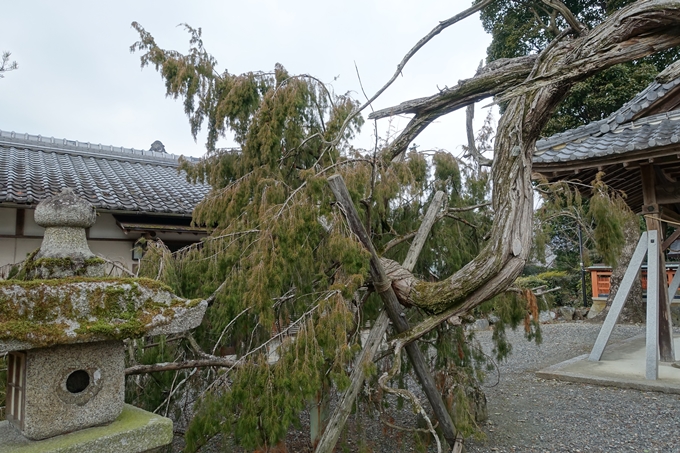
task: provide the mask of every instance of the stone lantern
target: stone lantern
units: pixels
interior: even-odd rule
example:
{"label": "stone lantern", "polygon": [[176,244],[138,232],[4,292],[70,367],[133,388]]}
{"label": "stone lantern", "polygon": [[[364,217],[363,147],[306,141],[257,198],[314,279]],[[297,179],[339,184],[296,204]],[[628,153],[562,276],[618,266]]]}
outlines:
{"label": "stone lantern", "polygon": [[90,452],[105,451],[130,453],[147,451],[168,444],[172,439],[172,421],[124,404],[125,364],[124,339],[186,331],[199,325],[207,307],[204,300],[187,300],[175,296],[168,287],[156,281],[140,278],[105,278],[105,262],[92,254],[87,244],[85,230],[94,224],[96,217],[94,207],[68,190],[39,204],[35,212],[36,223],[46,228],[41,248],[26,260],[17,280],[0,281],[0,354],[7,353],[8,369],[6,422],[0,422],[0,452]]}

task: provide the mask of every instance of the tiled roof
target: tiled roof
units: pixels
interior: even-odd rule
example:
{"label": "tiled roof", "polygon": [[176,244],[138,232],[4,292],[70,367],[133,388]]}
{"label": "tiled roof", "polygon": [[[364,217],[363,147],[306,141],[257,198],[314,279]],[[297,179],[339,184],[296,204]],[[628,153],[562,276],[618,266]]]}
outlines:
{"label": "tiled roof", "polygon": [[680,77],[667,83],[653,82],[644,90],[607,118],[537,141],[533,160],[534,164],[543,164],[599,158],[615,154],[620,154],[678,142],[680,121],[680,111],[676,110],[635,119],[645,114],[645,110],[663,101],[668,94],[677,92],[680,88]]}
{"label": "tiled roof", "polygon": [[[637,121],[619,125],[615,130],[605,133],[581,134],[567,141],[548,147],[539,148],[537,143],[537,151],[532,161],[537,164],[583,160],[598,158],[648,149],[680,142],[680,111],[676,110],[651,116]],[[603,122],[591,123],[591,125],[597,125]]]}
{"label": "tiled roof", "polygon": [[209,192],[209,185],[188,183],[185,174],[177,171],[179,157],[166,153],[92,144],[11,132],[0,131],[0,204],[34,205],[46,197],[59,192],[66,187],[70,187],[100,210],[113,211],[190,215],[194,207]]}

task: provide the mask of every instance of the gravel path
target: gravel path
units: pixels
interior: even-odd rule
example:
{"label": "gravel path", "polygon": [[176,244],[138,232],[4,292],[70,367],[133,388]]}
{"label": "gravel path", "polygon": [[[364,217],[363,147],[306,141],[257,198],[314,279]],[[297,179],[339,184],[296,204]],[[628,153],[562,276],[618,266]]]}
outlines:
{"label": "gravel path", "polygon": [[[466,453],[509,452],[647,452],[680,453],[680,396],[538,379],[535,375],[535,371],[590,351],[600,328],[600,324],[574,322],[542,325],[543,343],[539,345],[526,341],[522,331],[508,331],[508,337],[513,346],[513,352],[507,360],[499,365],[500,379],[497,385],[493,386],[498,377],[491,374],[484,390],[487,396],[489,420],[481,426],[487,438],[481,441],[467,440],[465,446]],[[424,451],[414,443],[410,434],[403,434],[386,428],[375,415],[353,414],[348,421],[348,432],[339,445],[337,452],[362,452],[383,453]],[[308,421],[303,419],[303,430],[290,432],[286,442],[287,453],[310,453]],[[611,342],[619,341],[644,332],[644,326],[624,325],[615,327]],[[413,415],[407,409],[394,413],[394,422],[403,426],[414,426]],[[201,452],[231,451],[238,452],[242,450],[226,446],[216,439]],[[491,350],[491,331],[477,332],[477,337],[484,348]],[[429,453],[437,451],[431,443],[425,450]],[[178,438],[174,451],[178,451],[182,443]]]}
{"label": "gravel path", "polygon": [[[497,386],[485,389],[488,402],[489,422],[482,427],[488,438],[483,442],[467,441],[466,446],[467,452],[655,452],[680,453],[680,396],[538,379],[535,375],[535,371],[585,353],[589,352],[599,331],[600,324],[574,323],[543,325],[543,345],[525,342],[520,331],[509,333],[514,351],[506,362],[500,364],[500,381]],[[615,327],[612,341],[621,340],[644,332],[644,326],[627,326]],[[490,332],[480,332],[478,338],[486,348],[491,344]]]}

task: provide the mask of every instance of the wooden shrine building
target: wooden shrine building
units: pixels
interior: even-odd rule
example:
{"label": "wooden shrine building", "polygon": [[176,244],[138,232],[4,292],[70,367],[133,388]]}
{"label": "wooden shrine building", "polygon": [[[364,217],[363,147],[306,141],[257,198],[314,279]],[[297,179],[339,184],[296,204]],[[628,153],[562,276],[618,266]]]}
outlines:
{"label": "wooden shrine building", "polygon": [[[669,299],[669,285],[665,276],[664,250],[680,236],[680,121],[680,61],[663,71],[652,84],[607,118],[539,141],[533,160],[533,171],[549,181],[569,180],[590,184],[599,172],[603,172],[602,180],[613,189],[622,191],[627,195],[626,202],[633,211],[645,216],[648,231],[644,233],[619,289],[620,295],[616,296],[590,359],[598,361],[622,307],[629,289],[627,278],[632,283],[646,254],[648,254],[647,363],[647,379],[656,379],[659,357],[664,361],[675,361],[673,346]],[[663,237],[667,226],[677,228],[669,237]],[[675,279],[671,282],[671,293],[675,294],[677,287]],[[648,321],[657,318],[658,323]]]}

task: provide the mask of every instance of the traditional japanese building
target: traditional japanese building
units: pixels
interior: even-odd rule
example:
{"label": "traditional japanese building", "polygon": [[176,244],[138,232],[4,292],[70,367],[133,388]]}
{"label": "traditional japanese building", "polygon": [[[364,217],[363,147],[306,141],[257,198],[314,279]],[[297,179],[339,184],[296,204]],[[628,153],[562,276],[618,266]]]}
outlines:
{"label": "traditional japanese building", "polygon": [[[633,211],[645,217],[647,228],[630,265],[632,278],[622,281],[622,288],[636,276],[646,252],[658,254],[657,258],[648,259],[648,300],[658,300],[658,304],[648,304],[647,328],[659,330],[648,333],[648,376],[653,375],[652,357],[654,353],[649,338],[656,338],[662,361],[674,361],[670,308],[669,287],[665,273],[665,251],[680,235],[680,185],[677,180],[680,175],[680,61],[663,71],[654,82],[609,117],[537,142],[532,168],[538,177],[552,182],[566,180],[590,184],[600,172],[605,183],[611,188],[626,193],[626,202]],[[614,305],[602,331],[610,324],[612,329],[618,315]],[[664,237],[667,227],[677,228],[669,237]],[[675,280],[671,284],[672,295],[678,289]],[[603,337],[602,351],[607,343]],[[649,322],[658,316],[658,322]]]}
{"label": "traditional japanese building", "polygon": [[111,146],[4,131],[0,131],[0,278],[5,277],[10,265],[23,261],[27,255],[40,246],[44,231],[35,221],[34,215],[36,204],[68,187],[92,204],[98,211],[98,221],[86,232],[92,252],[132,268],[135,262],[133,255],[134,244],[140,237],[161,238],[172,251],[198,241],[206,235],[206,228],[191,226],[193,208],[209,191],[209,185],[188,183],[185,173],[178,171],[180,156],[167,153],[161,142],[157,141],[147,150]]}

